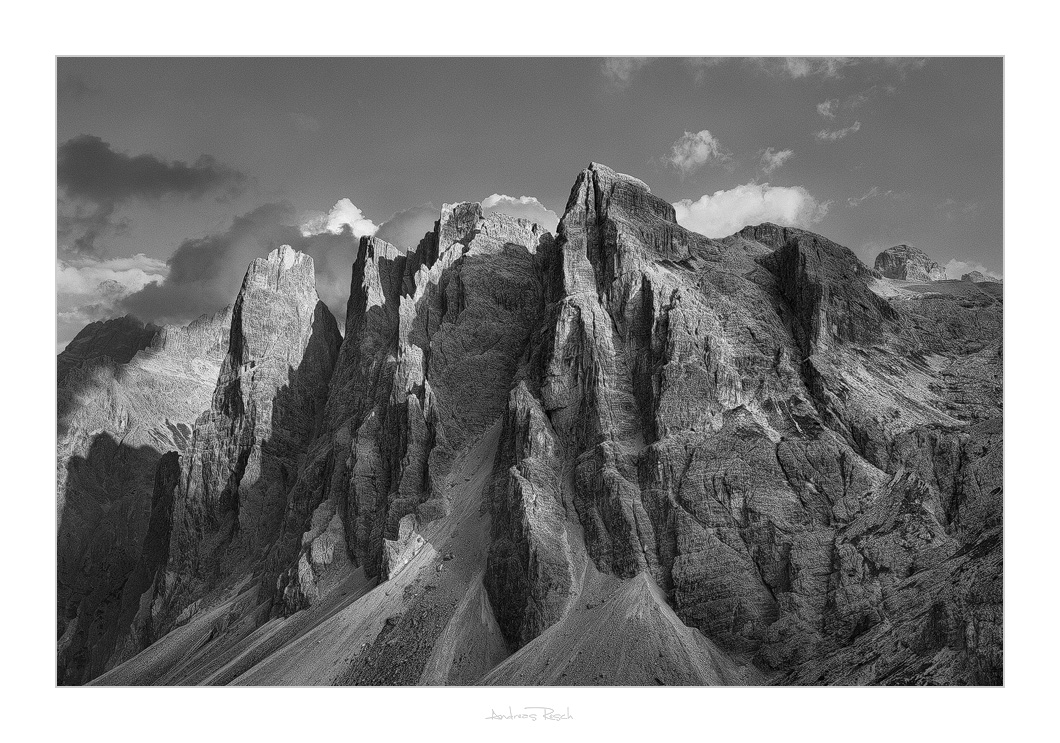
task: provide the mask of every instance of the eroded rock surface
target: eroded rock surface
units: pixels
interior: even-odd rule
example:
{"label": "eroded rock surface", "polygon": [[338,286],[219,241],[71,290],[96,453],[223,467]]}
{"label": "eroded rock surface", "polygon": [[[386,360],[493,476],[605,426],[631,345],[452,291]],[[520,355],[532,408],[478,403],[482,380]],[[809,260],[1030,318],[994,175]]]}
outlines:
{"label": "eroded rock surface", "polygon": [[230,337],[208,411],[198,418],[174,498],[168,564],[150,610],[157,631],[163,631],[221,581],[246,572],[256,574],[270,591],[277,575],[261,568],[261,559],[287,537],[284,530],[287,513],[296,506],[289,500],[305,455],[317,432],[341,338],[333,316],[316,295],[313,259],[285,245],[251,264],[233,308]]}
{"label": "eroded rock surface", "polygon": [[[527,389],[512,397],[517,409],[537,400],[545,414],[537,429],[535,472],[571,473],[540,478],[532,497],[565,488],[583,530],[588,553],[599,570],[627,579],[645,571],[662,587],[682,620],[732,652],[750,653],[766,672],[787,672],[835,645],[845,647],[872,629],[909,621],[895,603],[912,577],[932,567],[920,580],[947,581],[958,554],[991,546],[996,526],[964,530],[958,525],[973,518],[933,472],[909,472],[935,438],[961,443],[970,425],[1000,419],[1000,304],[994,299],[932,294],[892,303],[869,288],[876,275],[845,248],[812,233],[769,225],[754,227],[718,242],[677,227],[671,209],[640,182],[594,164],[578,178],[559,229],[544,328],[532,349]],[[999,675],[996,615],[974,609],[992,643],[961,646],[962,663],[935,663],[918,681],[982,682],[985,667]],[[524,558],[519,574],[530,584],[510,591],[488,583],[495,608],[524,593],[565,594],[552,575],[534,575],[541,565],[565,560],[562,548],[554,547],[543,557]],[[533,634],[509,628],[534,623],[541,602],[527,601],[521,614],[501,619],[510,641],[521,645]],[[974,620],[966,603],[955,600],[944,609],[954,627]],[[999,478],[998,441],[986,439],[971,462],[987,457]],[[991,485],[975,509],[998,516],[1001,492]],[[992,552],[977,578],[987,585],[999,577]],[[978,379],[945,383],[962,366]]]}
{"label": "eroded rock surface", "polygon": [[203,317],[186,327],[157,328],[126,318],[91,325],[59,356],[57,480],[59,643],[58,674],[60,683],[79,683],[100,674],[118,639],[117,622],[124,584],[137,562],[152,515],[156,468],[166,451],[186,452],[196,418],[207,407],[227,345],[231,310],[227,309],[212,317]]}
{"label": "eroded rock surface", "polygon": [[153,506],[120,615],[130,625],[102,683],[596,683],[994,684],[1002,681],[1002,292],[989,283],[943,281],[938,265],[908,245],[891,248],[870,269],[845,247],[810,232],[763,223],[716,241],[677,226],[673,208],[637,179],[593,163],[578,176],[555,237],[526,221],[482,213],[478,204],[446,205],[434,230],[408,255],[381,240],[363,237],[357,249],[344,337],[316,300],[308,258],[282,250],[253,264],[233,311],[231,334],[212,398],[176,462],[170,455],[151,473]]}
{"label": "eroded rock surface", "polygon": [[887,278],[911,281],[936,281],[946,279],[946,273],[944,268],[936,262],[932,261],[921,249],[903,244],[886,249],[875,258],[875,269]]}

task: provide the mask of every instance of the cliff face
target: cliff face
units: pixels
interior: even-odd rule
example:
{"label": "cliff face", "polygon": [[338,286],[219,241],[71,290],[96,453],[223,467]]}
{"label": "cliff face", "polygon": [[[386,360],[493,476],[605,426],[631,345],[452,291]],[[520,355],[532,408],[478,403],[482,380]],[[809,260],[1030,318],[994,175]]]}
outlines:
{"label": "cliff face", "polygon": [[[982,682],[999,678],[999,514],[1000,306],[993,298],[939,295],[891,303],[869,289],[875,276],[848,250],[810,233],[762,224],[718,243],[677,227],[668,206],[635,180],[594,165],[578,179],[559,229],[550,305],[529,393],[512,394],[515,411],[542,409],[551,427],[528,420],[535,472],[572,472],[568,486],[589,555],[599,570],[627,579],[645,571],[666,591],[680,619],[733,652],[751,653],[760,667],[814,683],[800,665],[824,652],[846,652],[859,637],[871,649],[884,637],[893,646],[875,656],[877,673],[907,680]],[[911,651],[892,636],[894,624],[921,624],[902,612],[929,610],[910,599],[912,582],[936,597],[950,640]],[[563,593],[563,570],[535,575],[535,568],[564,558],[541,540],[544,559],[526,550],[521,572],[530,576],[525,595]],[[529,600],[503,628],[516,645],[529,640],[545,603]],[[983,553],[969,595],[945,592],[970,550]],[[936,372],[966,363],[987,383],[940,384]],[[940,316],[943,301],[955,334],[947,341],[922,331]],[[488,584],[495,606],[510,607],[512,595],[499,580]],[[970,467],[988,478],[969,497]],[[965,625],[980,628],[974,638],[951,641]],[[536,496],[557,490],[555,476],[534,490]],[[514,471],[510,488],[526,487]],[[821,681],[842,682],[854,679],[824,675]]]}
{"label": "cliff face", "polygon": [[415,551],[419,526],[449,512],[451,501],[447,479],[454,456],[481,436],[502,413],[531,332],[539,321],[542,305],[538,267],[552,237],[535,225],[501,215],[483,216],[477,204],[445,206],[436,227],[408,257],[381,240],[363,238],[354,267],[346,331],[327,404],[325,433],[314,448],[313,461],[303,471],[297,489],[308,494],[302,518],[312,511],[310,528],[301,535],[301,555],[280,582],[286,612],[320,599],[333,584],[335,554],[345,563],[346,555],[371,578],[393,574]]}
{"label": "cliff face", "polygon": [[764,224],[715,241],[677,226],[673,209],[638,180],[593,163],[577,178],[555,238],[529,222],[483,213],[477,204],[446,205],[435,228],[407,256],[375,237],[360,240],[343,339],[314,295],[310,259],[282,250],[252,265],[232,314],[232,330],[212,397],[185,447],[151,471],[153,506],[119,612],[124,633],[100,683],[998,683],[1001,679],[1001,293],[969,281],[911,285],[867,268],[847,249],[810,232]]}
{"label": "cliff face", "polygon": [[58,671],[60,683],[80,683],[100,673],[117,640],[117,620],[124,583],[136,564],[152,516],[155,470],[165,451],[186,452],[196,417],[207,407],[226,348],[231,311],[227,309],[212,317],[204,317],[183,328],[146,326],[129,318],[90,325],[59,355],[57,479],[59,642]]}
{"label": "cliff face", "polygon": [[94,322],[83,328],[58,356],[57,361],[58,382],[61,387],[68,373],[73,369],[108,360],[116,364],[123,364],[128,362],[141,350],[149,346],[159,330],[157,326],[142,323],[129,315],[111,320]]}
{"label": "cliff face", "polygon": [[271,588],[277,576],[261,571],[260,560],[281,539],[291,490],[322,415],[330,378],[341,339],[334,318],[316,295],[313,259],[284,246],[251,264],[233,308],[229,340],[208,411],[198,418],[175,490],[167,562],[149,613],[154,634],[164,632],[185,612],[195,613],[198,602],[209,590],[227,581],[253,575]]}

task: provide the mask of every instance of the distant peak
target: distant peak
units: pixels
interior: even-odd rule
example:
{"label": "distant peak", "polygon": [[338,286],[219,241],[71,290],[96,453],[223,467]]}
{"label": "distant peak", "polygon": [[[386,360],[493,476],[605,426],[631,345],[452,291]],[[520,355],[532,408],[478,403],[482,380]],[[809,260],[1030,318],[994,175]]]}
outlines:
{"label": "distant peak", "polygon": [[898,280],[919,281],[931,281],[944,280],[946,276],[945,269],[939,264],[931,259],[922,249],[906,244],[901,244],[888,248],[876,256],[874,268],[887,278]]}
{"label": "distant peak", "polygon": [[972,271],[961,276],[961,280],[974,283],[1001,283],[1001,280],[992,276],[987,275],[982,272],[977,270]]}

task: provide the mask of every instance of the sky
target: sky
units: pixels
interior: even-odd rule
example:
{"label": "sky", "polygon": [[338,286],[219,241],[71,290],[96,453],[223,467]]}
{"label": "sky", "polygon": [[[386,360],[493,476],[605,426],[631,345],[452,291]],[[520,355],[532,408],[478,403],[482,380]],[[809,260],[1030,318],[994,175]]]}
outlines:
{"label": "sky", "polygon": [[342,322],[358,237],[369,233],[409,248],[431,227],[443,202],[480,201],[485,210],[525,216],[554,229],[578,172],[593,160],[639,178],[675,207],[681,225],[717,238],[764,220],[810,229],[852,249],[869,266],[881,249],[903,243],[919,247],[956,277],[973,269],[1002,276],[1003,65],[1001,58],[659,58],[219,58],[131,59],[59,58],[57,65],[57,346],[60,350],[88,322],[128,314],[159,323],[184,323],[233,302],[248,263],[285,242],[314,256],[320,295]]}

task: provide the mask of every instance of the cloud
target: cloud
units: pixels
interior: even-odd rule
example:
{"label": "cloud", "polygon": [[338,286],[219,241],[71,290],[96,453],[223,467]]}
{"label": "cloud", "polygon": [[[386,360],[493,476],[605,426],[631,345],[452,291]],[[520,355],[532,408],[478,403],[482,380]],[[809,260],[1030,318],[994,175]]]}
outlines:
{"label": "cloud", "polygon": [[[427,232],[432,231],[440,211],[431,204],[416,206],[397,213],[377,227],[348,199],[340,199],[330,210],[300,219],[293,206],[287,203],[266,204],[235,218],[227,229],[215,234],[183,241],[167,262],[167,272],[122,297],[116,310],[109,315],[131,313],[144,320],[160,323],[185,323],[205,313],[212,313],[235,300],[248,264],[256,257],[263,256],[280,245],[288,244],[314,258],[318,294],[340,322],[344,323],[353,265],[360,237],[373,234],[404,249],[416,246]],[[532,218],[544,224],[551,218],[554,227],[557,216],[532,197],[516,198],[495,194],[484,201],[486,209]]]}
{"label": "cloud", "polygon": [[191,165],[178,161],[168,162],[152,155],[140,155],[132,156],[115,151],[99,137],[81,134],[58,147],[58,184],[71,198],[81,198],[98,203],[122,201],[131,198],[158,199],[168,195],[200,197],[209,191],[219,189],[237,189],[246,178],[240,173],[218,163],[211,157],[204,155]]}
{"label": "cloud", "polygon": [[873,61],[880,63],[896,71],[901,79],[911,72],[919,70],[926,66],[928,61],[926,58],[910,57],[884,57],[882,58],[875,58]]}
{"label": "cloud", "polygon": [[[440,209],[429,202],[396,213],[379,227],[376,236],[400,248],[408,250],[416,247],[427,232],[432,232],[439,217]],[[494,193],[481,201],[484,214],[496,212],[530,220],[554,233],[558,223],[558,215],[546,207],[537,198],[526,196],[515,197]]]}
{"label": "cloud", "polygon": [[778,187],[767,184],[748,183],[725,191],[718,191],[711,195],[705,195],[696,201],[685,199],[674,204],[678,223],[691,230],[713,238],[723,237],[735,233],[747,225],[771,222],[786,226],[808,227],[824,218],[831,202],[820,203],[803,187]]}
{"label": "cloud", "polygon": [[857,207],[862,203],[870,199],[891,197],[898,198],[899,195],[890,189],[882,192],[878,187],[874,186],[860,197],[852,197],[847,199],[848,206]]}
{"label": "cloud", "polygon": [[515,197],[495,193],[485,199],[481,203],[484,214],[496,212],[527,219],[540,225],[550,232],[555,233],[559,218],[555,212],[545,207],[537,198],[525,196]]}
{"label": "cloud", "polygon": [[264,255],[277,246],[293,239],[303,239],[299,231],[283,223],[293,221],[293,208],[287,204],[266,204],[235,218],[228,229],[221,233],[184,240],[168,260],[169,272],[163,281],[150,284],[123,300],[124,309],[142,319],[163,323],[183,323],[206,313],[212,313],[234,301],[247,267],[253,258]]}
{"label": "cloud", "polygon": [[378,228],[371,220],[365,218],[361,210],[348,198],[343,198],[338,201],[328,213],[319,213],[309,218],[301,225],[300,230],[304,237],[326,233],[337,235],[342,233],[344,229],[349,228],[354,236],[358,237],[375,234]]}
{"label": "cloud", "polygon": [[613,85],[619,88],[627,87],[631,82],[634,75],[653,61],[649,58],[635,57],[612,57],[604,60],[601,67],[603,73]]}
{"label": "cloud", "polygon": [[65,247],[76,252],[95,253],[97,239],[109,231],[120,229],[122,223],[113,221],[118,206],[135,199],[154,201],[170,196],[200,198],[211,191],[234,195],[242,188],[246,179],[242,173],[222,165],[209,156],[202,155],[192,164],[176,161],[166,161],[149,154],[131,155],[117,152],[98,136],[81,135],[60,144],[57,155],[57,182],[65,201],[61,206],[59,214],[59,235],[74,240]]}
{"label": "cloud", "polygon": [[981,264],[961,261],[952,258],[945,266],[947,277],[951,279],[959,279],[965,274],[975,271],[979,271],[988,276],[998,279],[1004,279],[1001,273],[989,270]]}
{"label": "cloud", "polygon": [[397,212],[389,219],[379,226],[375,236],[397,247],[408,250],[416,247],[427,232],[433,231],[434,227],[440,216],[440,210],[429,202],[421,205],[416,206]]}
{"label": "cloud", "polygon": [[[213,313],[235,300],[248,265],[254,259],[286,243],[314,258],[317,292],[340,322],[344,323],[353,265],[360,237],[373,234],[401,248],[415,247],[438,219],[439,210],[429,203],[398,212],[378,227],[348,199],[341,199],[328,211],[300,217],[292,205],[286,202],[266,204],[235,218],[229,227],[218,233],[183,241],[164,266],[156,261],[154,273],[131,285],[116,298],[107,317],[129,313],[143,320],[159,323],[185,323],[205,313]],[[554,230],[558,218],[534,197],[516,197],[494,194],[483,201],[484,209],[529,218]]]}
{"label": "cloud", "polygon": [[135,256],[100,259],[89,256],[81,256],[57,260],[56,288],[59,295],[91,295],[98,291],[99,284],[106,282],[115,282],[129,293],[139,290],[148,283],[164,278],[168,271],[168,267],[164,261],[141,254]]}
{"label": "cloud", "polygon": [[265,204],[235,219],[224,232],[183,241],[168,261],[168,274],[161,280],[149,284],[121,300],[121,309],[142,319],[162,323],[185,323],[205,313],[212,313],[235,300],[248,265],[254,258],[265,255],[283,243],[314,257],[317,292],[340,322],[344,321],[358,239],[347,222],[336,232],[325,230],[315,234],[303,234],[293,206],[286,203]]}
{"label": "cloud", "polygon": [[667,162],[686,175],[700,168],[711,161],[724,162],[732,158],[721,149],[720,142],[707,130],[702,130],[696,133],[686,132],[677,140],[673,143],[671,153],[667,158]]}
{"label": "cloud", "polygon": [[759,68],[771,74],[788,76],[794,79],[814,77],[829,78],[838,78],[842,76],[843,69],[858,63],[858,59],[843,57],[787,57],[785,58],[761,58],[754,60]]}
{"label": "cloud", "polygon": [[886,58],[850,57],[788,57],[784,58],[759,58],[752,61],[760,69],[771,74],[790,77],[794,79],[807,78],[834,79],[842,78],[845,71],[856,66],[872,65],[896,72],[900,78],[904,78],[909,72],[923,68],[928,61],[923,58],[897,57]]}
{"label": "cloud", "polygon": [[877,84],[848,96],[841,100],[837,98],[830,99],[818,104],[815,109],[822,116],[829,119],[835,119],[840,112],[851,112],[866,105],[882,93],[893,95],[899,90],[893,85],[881,85]]}
{"label": "cloud", "polygon": [[97,320],[108,319],[123,314],[121,300],[152,282],[164,280],[169,270],[165,262],[139,254],[129,257],[101,259],[90,256],[77,256],[56,260],[56,283],[58,344],[61,349],[86,325]]}
{"label": "cloud", "polygon": [[779,151],[775,151],[771,148],[768,148],[760,154],[761,169],[768,175],[783,165],[788,160],[794,156],[794,152],[789,149]]}
{"label": "cloud", "polygon": [[691,72],[695,83],[700,84],[706,79],[708,70],[720,65],[727,61],[728,58],[722,57],[694,57],[690,58],[685,58],[683,62]]}
{"label": "cloud", "polygon": [[977,202],[959,201],[951,198],[947,198],[935,208],[948,221],[953,221],[976,212],[979,206]]}
{"label": "cloud", "polygon": [[815,137],[820,141],[835,141],[843,138],[850,134],[857,132],[861,127],[860,121],[855,121],[854,124],[844,128],[833,130],[823,129],[815,133]]}

